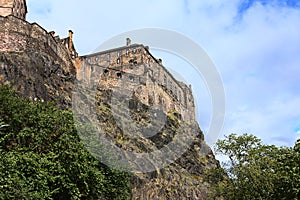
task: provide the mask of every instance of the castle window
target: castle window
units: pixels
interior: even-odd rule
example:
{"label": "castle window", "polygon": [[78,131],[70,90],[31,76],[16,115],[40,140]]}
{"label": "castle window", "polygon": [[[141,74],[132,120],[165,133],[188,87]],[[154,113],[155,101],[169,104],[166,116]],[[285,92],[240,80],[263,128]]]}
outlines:
{"label": "castle window", "polygon": [[166,87],[167,83],[167,78],[165,74],[163,80],[163,85],[165,85]]}
{"label": "castle window", "polygon": [[117,72],[117,74],[116,72],[117,78],[122,78],[122,73],[121,72]]}
{"label": "castle window", "polygon": [[178,97],[176,85],[174,88],[174,92],[176,100],[178,100]]}
{"label": "castle window", "polygon": [[158,97],[159,104],[163,103],[162,102],[162,98],[160,94]]}
{"label": "castle window", "polygon": [[104,69],[103,73],[104,75],[108,75],[109,71],[108,69]]}
{"label": "castle window", "polygon": [[96,56],[95,61],[98,62],[99,58],[97,57]]}
{"label": "castle window", "polygon": [[107,54],[107,62],[110,62],[110,54]]}
{"label": "castle window", "polygon": [[117,59],[117,64],[120,64],[120,58]]}
{"label": "castle window", "polygon": [[133,48],[133,53],[136,53],[136,48]]}
{"label": "castle window", "polygon": [[120,50],[117,54],[118,59],[121,55],[121,51]]}
{"label": "castle window", "polygon": [[129,80],[133,82],[134,80],[134,76],[130,75],[129,78]]}
{"label": "castle window", "polygon": [[179,93],[178,97],[178,101],[181,102],[181,91],[177,92]]}
{"label": "castle window", "polygon": [[130,55],[129,54],[129,50],[127,48],[126,50],[126,56]]}
{"label": "castle window", "polygon": [[154,100],[153,96],[149,96],[148,100],[148,104],[151,106],[153,106],[154,102]]}

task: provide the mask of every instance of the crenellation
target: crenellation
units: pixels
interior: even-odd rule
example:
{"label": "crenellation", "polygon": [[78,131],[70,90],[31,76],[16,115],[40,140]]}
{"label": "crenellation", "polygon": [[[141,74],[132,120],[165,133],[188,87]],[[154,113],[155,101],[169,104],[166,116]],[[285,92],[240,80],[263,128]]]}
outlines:
{"label": "crenellation", "polygon": [[72,62],[75,63],[75,59],[78,55],[74,47],[72,39],[67,43],[73,47],[69,49],[64,45],[62,43],[58,36],[54,36],[54,32],[49,33],[39,25],[36,23],[30,23],[14,16],[10,15],[6,17],[0,17],[0,52],[7,52],[11,51],[18,52],[25,51],[28,46],[34,46],[38,48],[43,48],[50,52],[52,52],[68,66],[67,62],[68,63]]}

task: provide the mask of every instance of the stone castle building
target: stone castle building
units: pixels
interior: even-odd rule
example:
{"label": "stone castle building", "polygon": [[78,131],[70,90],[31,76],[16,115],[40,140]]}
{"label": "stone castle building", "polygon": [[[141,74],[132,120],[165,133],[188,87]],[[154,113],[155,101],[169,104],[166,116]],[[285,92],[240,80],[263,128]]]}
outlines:
{"label": "stone castle building", "polygon": [[[75,49],[73,42],[73,33],[70,29],[69,32],[68,37],[62,39],[58,36],[55,36],[55,31],[47,31],[37,23],[30,23],[26,21],[27,8],[25,0],[0,0],[0,52],[20,52],[26,50],[28,46],[35,46],[40,49],[43,48],[47,50],[52,55],[63,61],[67,66],[69,62],[74,62],[78,55]],[[44,46],[40,46],[41,43]]]}
{"label": "stone castle building", "polygon": [[26,18],[27,10],[26,1],[24,0],[0,0],[0,16],[7,16],[11,15],[19,18],[25,20]]}
{"label": "stone castle building", "polygon": [[194,101],[191,88],[184,83],[177,81],[173,76],[163,65],[161,59],[156,59],[150,52],[148,47],[141,44],[131,44],[131,41],[128,37],[126,46],[108,50],[80,57],[76,65],[77,71],[77,76],[79,80],[82,80],[92,85],[94,81],[99,81],[100,85],[102,89],[110,89],[130,91],[145,105],[157,107],[166,113],[169,111],[177,111],[180,117],[184,120],[195,120],[195,110]]}
{"label": "stone castle building", "polygon": [[[204,142],[204,136],[195,119],[195,107],[191,87],[182,82],[177,81],[174,77],[163,65],[162,60],[154,57],[147,46],[140,44],[132,44],[129,38],[127,43],[120,47],[79,57],[73,42],[73,33],[70,29],[66,38],[61,38],[52,31],[48,31],[36,23],[29,23],[26,19],[27,8],[25,0],[0,0],[0,84],[9,84],[21,96],[34,100],[46,101],[53,101],[63,108],[71,108],[75,98],[71,94],[78,89],[80,97],[78,106],[85,112],[79,114],[85,119],[96,111],[99,124],[109,140],[111,139],[116,146],[124,150],[124,156],[130,156],[131,151],[143,154],[162,150],[162,153],[167,152],[178,154],[176,147],[178,143],[185,145],[184,154],[170,165],[149,173],[134,173],[131,181],[132,193],[132,199],[206,199],[210,185],[206,180],[206,171],[219,166],[210,149]],[[142,168],[148,167],[147,163],[151,163],[151,158],[137,156],[133,158],[130,164]],[[114,102],[115,107],[106,104],[105,100],[111,100],[109,95],[116,91],[125,94],[125,98]],[[184,142],[192,135],[196,136],[190,146],[186,146]],[[76,83],[85,83],[89,88],[78,88],[73,89]],[[125,114],[126,119],[123,124],[116,121]],[[96,100],[96,108],[90,105],[90,100]],[[164,159],[157,155],[159,164]],[[177,116],[188,123],[179,122]],[[165,160],[173,159],[172,155]],[[124,105],[128,103],[128,110]],[[166,121],[161,120],[164,116]],[[146,163],[139,163],[144,160]],[[128,125],[123,127],[118,125]]]}
{"label": "stone castle building", "polygon": [[27,9],[25,0],[0,0],[0,52],[20,52],[26,50],[28,46],[46,49],[51,54],[67,66],[71,63],[75,65],[78,80],[83,80],[89,83],[95,77],[99,77],[98,81],[102,87],[108,89],[125,88],[133,90],[136,96],[144,104],[150,106],[158,106],[166,113],[169,111],[177,111],[180,117],[185,120],[195,120],[195,114],[194,102],[191,88],[185,84],[176,80],[172,75],[162,64],[161,59],[156,59],[150,52],[148,47],[140,44],[131,44],[131,41],[128,37],[126,46],[105,51],[89,55],[79,57],[75,49],[73,41],[73,33],[70,29],[67,37],[62,39],[58,36],[56,36],[54,31],[49,32],[36,23],[30,23],[26,21],[26,17]]}

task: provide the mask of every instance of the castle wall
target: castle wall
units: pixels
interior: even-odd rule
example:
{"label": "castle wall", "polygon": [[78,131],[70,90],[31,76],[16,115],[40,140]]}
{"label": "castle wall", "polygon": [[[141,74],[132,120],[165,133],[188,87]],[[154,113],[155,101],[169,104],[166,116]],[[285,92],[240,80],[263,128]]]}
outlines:
{"label": "castle wall", "polygon": [[12,15],[21,19],[26,19],[27,8],[26,7],[26,2],[23,0],[0,0],[0,16],[6,17],[7,16]]}
{"label": "castle wall", "polygon": [[12,14],[12,8],[10,8],[0,7],[0,16],[7,16],[11,14]]}
{"label": "castle wall", "polygon": [[[100,85],[106,89],[115,88],[123,88],[134,92],[141,102],[147,105],[154,106],[161,106],[165,112],[175,110],[181,114],[182,118],[187,119],[194,119],[194,102],[191,88],[182,83],[177,81],[162,64],[161,60],[158,60],[152,56],[147,47],[135,44],[123,47],[81,57],[75,59],[77,71],[77,78],[88,83],[95,83],[101,81]],[[35,23],[29,23],[19,18],[11,16],[0,17],[0,52],[20,52],[25,51],[28,47],[43,50],[54,57],[59,59],[68,66],[68,63],[74,63],[69,51],[59,38],[49,33],[44,29]]]}
{"label": "castle wall", "polygon": [[0,17],[0,52],[11,52],[9,51],[18,52],[25,51],[29,46],[31,47],[33,46],[38,49],[44,48],[49,54],[54,54],[65,63],[69,63],[73,61],[72,60],[67,49],[59,42],[61,41],[56,41],[53,36],[40,26],[36,23],[32,23],[32,24],[21,19],[17,18],[13,16],[9,16],[5,17]]}
{"label": "castle wall", "polygon": [[195,115],[194,102],[191,89],[183,83],[178,82],[163,66],[160,60],[158,60],[152,56],[147,48],[142,45],[131,45],[129,46],[123,47],[85,56],[79,58],[76,65],[77,71],[77,79],[85,82],[88,84],[93,84],[98,83],[104,89],[119,88],[120,91],[124,91],[125,94],[133,91],[140,101],[145,104],[151,106],[161,106],[163,110],[167,113],[168,111],[175,110],[180,114],[184,120],[195,120]]}

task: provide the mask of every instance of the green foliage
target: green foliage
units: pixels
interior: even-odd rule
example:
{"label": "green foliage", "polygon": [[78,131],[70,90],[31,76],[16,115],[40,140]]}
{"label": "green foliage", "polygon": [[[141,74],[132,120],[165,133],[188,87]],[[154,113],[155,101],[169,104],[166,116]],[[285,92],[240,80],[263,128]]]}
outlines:
{"label": "green foliage", "polygon": [[73,120],[72,112],[68,110],[61,110],[51,103],[32,102],[28,100],[17,98],[14,92],[7,87],[0,87],[0,199],[128,199],[130,194],[129,181],[129,174],[110,169],[94,158],[84,147],[80,141],[75,128]]}
{"label": "green foliage", "polygon": [[210,171],[209,181],[215,186],[213,191],[211,193],[213,199],[217,199],[217,197],[221,197],[225,199],[286,199],[300,199],[300,174],[299,165],[300,161],[299,146],[299,142],[292,148],[283,147],[279,148],[273,145],[264,145],[261,140],[254,136],[246,134],[239,136],[235,134],[231,134],[224,139],[217,142],[217,153],[220,153],[229,157],[229,162],[224,164],[226,171],[223,172],[214,170]]}

